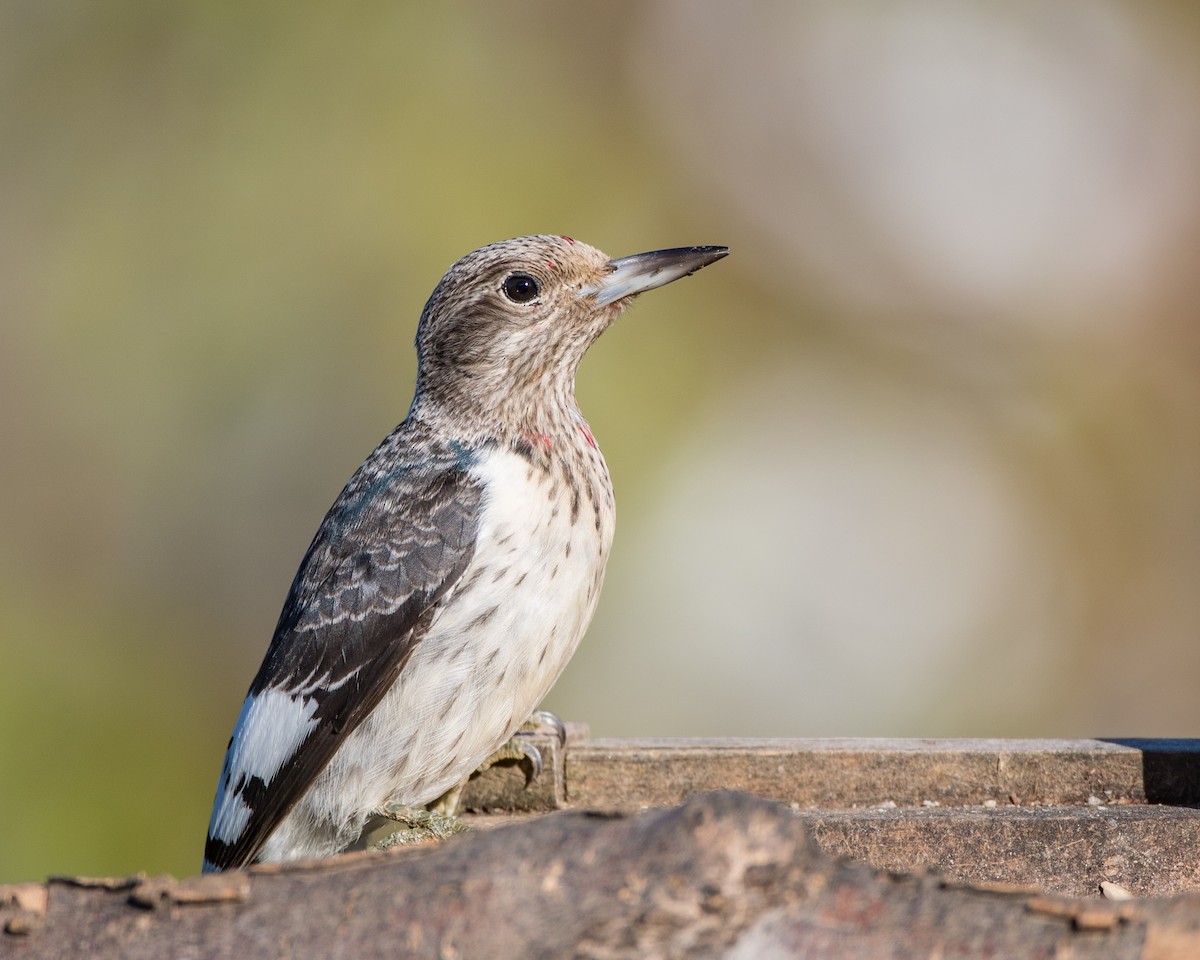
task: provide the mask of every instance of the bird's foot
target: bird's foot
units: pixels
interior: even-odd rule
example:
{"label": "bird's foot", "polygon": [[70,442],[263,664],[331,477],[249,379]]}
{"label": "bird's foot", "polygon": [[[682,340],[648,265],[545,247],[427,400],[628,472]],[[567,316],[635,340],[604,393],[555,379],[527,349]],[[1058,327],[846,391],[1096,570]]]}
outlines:
{"label": "bird's foot", "polygon": [[[415,807],[390,801],[374,812],[373,816],[401,824],[402,828],[371,844],[367,849],[381,849],[433,839],[441,840],[460,832],[468,832],[470,828],[458,820],[456,815],[463,790],[466,785],[466,780],[424,807]],[[538,711],[482,763],[472,777],[498,764],[515,762],[525,767],[526,785],[542,774],[544,764],[541,752],[533,742],[533,738],[553,736],[563,746],[566,741],[566,728],[557,716],[547,711]]]}
{"label": "bird's foot", "polygon": [[544,766],[541,752],[531,740],[536,737],[554,736],[561,746],[566,744],[566,727],[556,715],[548,711],[538,710],[518,730],[481,764],[476,773],[480,773],[501,762],[514,761],[525,766],[527,784],[541,775]]}
{"label": "bird's foot", "polygon": [[370,845],[369,849],[378,850],[430,840],[443,840],[457,833],[465,832],[470,829],[455,817],[452,809],[447,814],[435,809],[415,807],[390,801],[374,812],[375,816],[396,822],[402,827]]}

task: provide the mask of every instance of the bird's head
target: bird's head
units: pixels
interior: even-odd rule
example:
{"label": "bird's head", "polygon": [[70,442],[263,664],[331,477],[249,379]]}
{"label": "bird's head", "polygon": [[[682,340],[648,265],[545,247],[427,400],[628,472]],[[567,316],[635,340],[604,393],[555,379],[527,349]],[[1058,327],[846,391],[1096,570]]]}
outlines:
{"label": "bird's head", "polygon": [[436,407],[441,414],[480,420],[511,419],[547,405],[573,405],[574,376],[585,351],[636,295],[690,273],[728,254],[726,247],[689,247],[611,259],[595,248],[565,236],[538,235],[494,243],[466,255],[449,269],[425,305],[417,332],[418,372],[417,401]]}

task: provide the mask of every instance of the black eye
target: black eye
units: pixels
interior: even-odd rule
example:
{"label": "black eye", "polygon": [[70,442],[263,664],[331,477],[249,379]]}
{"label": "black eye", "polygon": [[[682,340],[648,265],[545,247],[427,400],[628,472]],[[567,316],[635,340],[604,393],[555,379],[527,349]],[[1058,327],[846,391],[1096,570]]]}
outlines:
{"label": "black eye", "polygon": [[534,277],[524,273],[516,273],[507,277],[502,284],[502,289],[506,297],[516,303],[528,303],[537,297],[540,292],[540,285]]}

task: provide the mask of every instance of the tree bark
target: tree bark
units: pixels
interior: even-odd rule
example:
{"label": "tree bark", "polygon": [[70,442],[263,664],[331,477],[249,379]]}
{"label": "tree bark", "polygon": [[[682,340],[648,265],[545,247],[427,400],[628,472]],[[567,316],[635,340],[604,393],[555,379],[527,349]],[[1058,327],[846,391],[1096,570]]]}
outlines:
{"label": "tree bark", "polygon": [[1175,960],[1200,957],[1200,896],[1121,902],[1050,897],[1022,887],[971,888],[947,883],[932,875],[895,875],[821,854],[791,809],[740,792],[699,795],[676,807],[631,816],[565,811],[427,846],[345,856],[314,864],[265,867],[176,881],[168,877],[110,881],[64,880],[0,888],[0,956],[18,958],[297,958],[584,958],[885,958],[974,957]]}

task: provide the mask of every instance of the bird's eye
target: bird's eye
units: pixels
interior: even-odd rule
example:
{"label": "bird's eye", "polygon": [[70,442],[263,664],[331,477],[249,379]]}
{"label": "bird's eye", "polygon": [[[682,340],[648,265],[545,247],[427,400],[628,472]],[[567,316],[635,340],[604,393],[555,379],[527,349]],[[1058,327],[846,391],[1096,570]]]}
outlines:
{"label": "bird's eye", "polygon": [[524,273],[516,273],[507,277],[502,284],[502,290],[506,297],[512,301],[521,304],[528,303],[536,298],[540,292],[540,285],[534,277]]}

